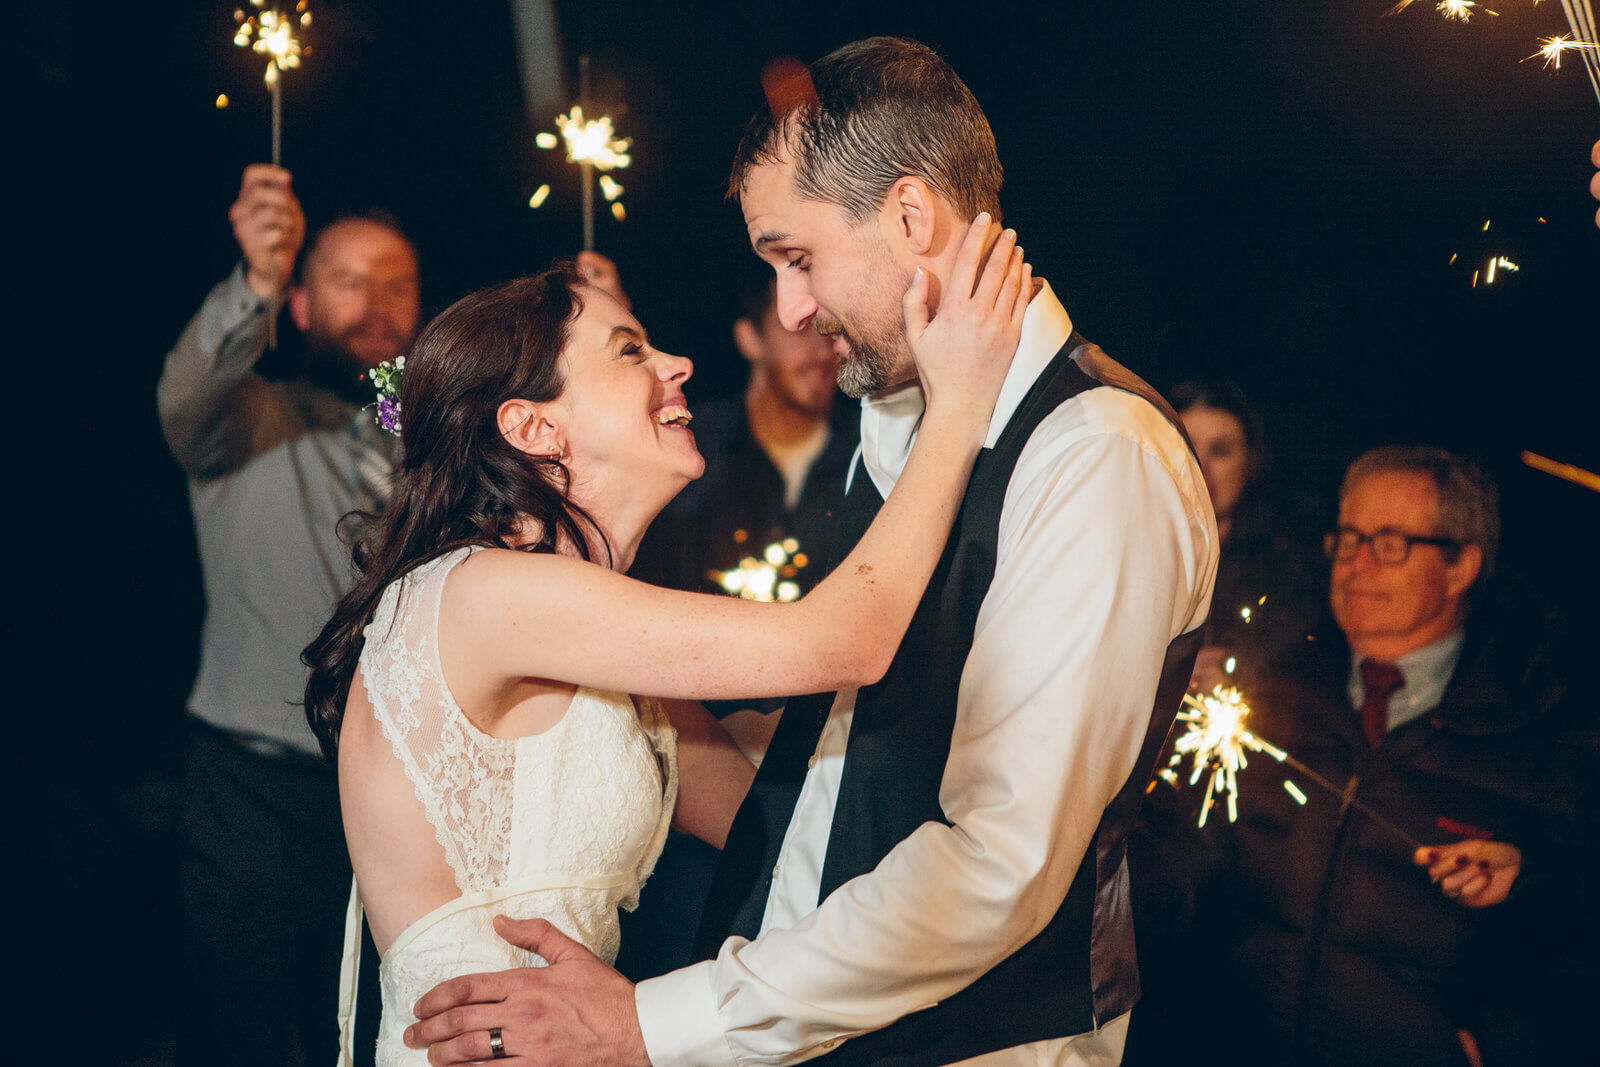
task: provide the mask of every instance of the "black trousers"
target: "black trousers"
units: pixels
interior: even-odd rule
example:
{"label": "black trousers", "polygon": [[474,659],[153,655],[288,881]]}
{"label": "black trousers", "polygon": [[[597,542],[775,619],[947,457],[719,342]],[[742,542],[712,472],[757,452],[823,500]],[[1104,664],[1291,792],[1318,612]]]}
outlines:
{"label": "black trousers", "polygon": [[182,958],[179,1039],[179,1064],[283,1065],[330,1063],[337,1055],[336,1003],[343,928],[351,881],[333,769],[315,757],[299,754],[263,755],[195,721],[181,799],[179,877]]}

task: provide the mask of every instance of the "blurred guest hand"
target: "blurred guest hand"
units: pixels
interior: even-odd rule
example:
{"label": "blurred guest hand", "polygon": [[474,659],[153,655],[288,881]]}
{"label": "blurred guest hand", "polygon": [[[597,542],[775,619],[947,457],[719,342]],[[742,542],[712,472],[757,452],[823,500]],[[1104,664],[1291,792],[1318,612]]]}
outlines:
{"label": "blurred guest hand", "polygon": [[619,272],[614,262],[604,255],[590,251],[579,252],[576,263],[579,272],[588,284],[610,294],[626,309],[631,310],[631,303],[622,286]]}
{"label": "blurred guest hand", "polygon": [[245,259],[247,283],[258,295],[270,300],[280,297],[292,277],[294,263],[305,235],[305,219],[300,205],[291,188],[291,174],[283,168],[265,164],[252,164],[245,169],[238,198],[230,209],[229,216],[235,236]]}
{"label": "blurred guest hand", "polygon": [[1517,846],[1495,841],[1465,840],[1452,845],[1426,846],[1415,850],[1414,863],[1427,867],[1430,880],[1437,884],[1442,892],[1464,907],[1475,908],[1489,907],[1503,902],[1520,871],[1521,853]]}
{"label": "blurred guest hand", "polygon": [[[1591,178],[1590,185],[1591,194],[1600,201],[1600,141],[1597,141],[1591,151],[1591,161],[1597,169],[1597,173]],[[1600,227],[1600,211],[1596,211],[1596,225]]]}

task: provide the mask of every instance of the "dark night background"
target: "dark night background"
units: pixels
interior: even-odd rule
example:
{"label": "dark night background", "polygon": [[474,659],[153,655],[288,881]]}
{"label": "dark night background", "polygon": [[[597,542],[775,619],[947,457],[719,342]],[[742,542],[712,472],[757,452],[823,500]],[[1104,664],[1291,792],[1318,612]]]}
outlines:
{"label": "dark night background", "polygon": [[[784,53],[809,61],[843,42],[880,32],[916,37],[943,52],[989,112],[1006,170],[1005,215],[1084,333],[1160,388],[1188,377],[1233,377],[1266,409],[1279,471],[1310,496],[1331,497],[1344,462],[1372,444],[1425,440],[1477,456],[1500,480],[1511,569],[1592,625],[1600,496],[1520,466],[1521,449],[1600,469],[1600,437],[1590,410],[1600,381],[1600,235],[1586,188],[1600,108],[1576,60],[1557,73],[1520,60],[1564,26],[1558,6],[1501,0],[1501,17],[1447,23],[1427,2],[1384,20],[1388,0],[1063,3],[1046,5],[633,3],[556,2],[569,94],[581,52],[592,56],[595,100],[634,141],[634,166],[620,173],[629,220],[597,219],[597,248],[616,259],[638,314],[661,347],[697,360],[689,398],[738,389],[742,365],[729,341],[731,270],[746,255],[737,208],[723,201],[727,164],[766,60]],[[13,750],[21,765],[22,873],[43,895],[47,993],[102,1062],[155,1062],[166,968],[169,792],[202,607],[183,478],[159,438],[153,391],[167,347],[237,255],[226,216],[245,164],[267,157],[269,120],[260,59],[232,44],[228,0],[120,6],[40,0],[8,13],[5,87],[11,188],[10,419],[22,491],[11,509],[17,590]],[[554,115],[525,112],[505,2],[317,0],[305,65],[286,74],[284,158],[312,224],[345,207],[381,204],[404,218],[422,253],[425,308],[435,312],[473,287],[542,267],[580,241],[576,169],[532,144]],[[1522,268],[1473,290],[1470,272],[1496,253]],[[525,201],[542,181],[554,191],[537,213]]]}

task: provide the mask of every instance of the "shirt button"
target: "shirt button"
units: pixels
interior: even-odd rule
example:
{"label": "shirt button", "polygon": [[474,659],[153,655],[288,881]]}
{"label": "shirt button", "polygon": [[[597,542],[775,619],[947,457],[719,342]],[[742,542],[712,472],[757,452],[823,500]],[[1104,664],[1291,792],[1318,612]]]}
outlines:
{"label": "shirt button", "polygon": [[778,877],[781,864],[775,864],[772,870],[772,876],[775,880]]}
{"label": "shirt button", "polygon": [[808,769],[814,769],[817,765],[819,758],[818,753],[813,753],[813,755],[809,758],[807,763]]}

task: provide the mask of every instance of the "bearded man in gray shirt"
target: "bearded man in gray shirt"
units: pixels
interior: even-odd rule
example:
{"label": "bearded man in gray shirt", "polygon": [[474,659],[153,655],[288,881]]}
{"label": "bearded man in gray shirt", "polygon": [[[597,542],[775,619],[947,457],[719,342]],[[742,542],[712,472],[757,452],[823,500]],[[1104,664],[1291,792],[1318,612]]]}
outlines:
{"label": "bearded man in gray shirt", "polygon": [[[333,1057],[338,1033],[331,1013],[350,878],[332,768],[325,763],[300,709],[306,673],[298,657],[355,576],[338,524],[351,511],[373,511],[382,501],[398,445],[360,406],[373,398],[364,372],[407,351],[420,314],[417,256],[393,219],[375,214],[340,218],[317,233],[307,249],[300,284],[289,288],[306,225],[287,170],[267,165],[248,166],[230,217],[243,260],[210,294],[167,357],[157,394],[164,436],[187,476],[206,593],[200,670],[188,702],[192,739],[183,779],[180,881],[184,987],[180,1063],[282,1064]],[[284,298],[306,349],[299,378],[271,381],[256,369],[268,346],[269,324]]]}

